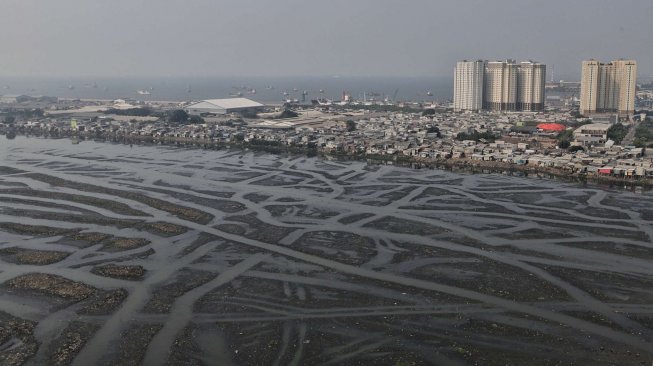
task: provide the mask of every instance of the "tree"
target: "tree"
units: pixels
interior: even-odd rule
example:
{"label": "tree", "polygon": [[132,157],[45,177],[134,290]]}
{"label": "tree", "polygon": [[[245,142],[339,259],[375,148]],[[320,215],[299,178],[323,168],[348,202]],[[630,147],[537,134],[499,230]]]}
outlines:
{"label": "tree", "polygon": [[558,146],[562,149],[568,148],[571,144],[571,140],[573,140],[573,130],[569,129],[559,133],[556,138],[559,141]]}
{"label": "tree", "polygon": [[174,123],[182,123],[180,124],[186,123],[189,117],[188,113],[186,111],[181,109],[177,109],[170,112],[169,111],[168,117],[168,121]]}
{"label": "tree", "polygon": [[436,133],[437,137],[440,138],[441,138],[441,134],[438,127],[436,126],[432,126],[427,129],[427,133]]}
{"label": "tree", "polygon": [[558,145],[559,148],[561,149],[565,149],[569,148],[571,144],[570,141],[566,140],[561,140]]}
{"label": "tree", "polygon": [[428,116],[435,115],[435,109],[429,108],[431,109],[427,109],[423,110],[422,115],[423,116]]}
{"label": "tree", "polygon": [[205,123],[205,120],[201,117],[197,115],[191,115],[189,119],[189,123],[194,124],[201,124]]}
{"label": "tree", "polygon": [[482,139],[484,139],[493,142],[495,141],[496,137],[493,133],[489,132],[486,132],[480,133],[474,129],[472,133],[461,132],[456,135],[456,140],[473,140],[478,142]]}
{"label": "tree", "polygon": [[351,120],[347,120],[346,122],[347,130],[348,132],[352,132],[356,130],[356,125],[355,121]]}
{"label": "tree", "polygon": [[622,124],[621,123],[617,123],[613,125],[608,128],[607,133],[607,137],[612,140],[616,142],[614,143],[620,144],[623,139],[626,135],[628,131],[626,127]]}
{"label": "tree", "polygon": [[13,124],[15,121],[15,117],[13,115],[9,115],[4,118],[4,123],[9,124]]}
{"label": "tree", "polygon": [[635,147],[642,148],[646,147],[647,141],[647,139],[642,137],[637,137],[639,138],[635,138],[633,143]]}
{"label": "tree", "polygon": [[136,107],[138,108],[121,109],[111,108],[104,111],[105,114],[126,115],[129,116],[149,116],[154,112],[148,107]]}
{"label": "tree", "polygon": [[44,113],[45,112],[41,109],[37,108],[36,109],[28,110],[24,110],[22,113],[22,115],[26,118],[43,117]]}
{"label": "tree", "polygon": [[569,152],[574,153],[578,151],[584,151],[584,148],[581,146],[570,146],[568,150]]}

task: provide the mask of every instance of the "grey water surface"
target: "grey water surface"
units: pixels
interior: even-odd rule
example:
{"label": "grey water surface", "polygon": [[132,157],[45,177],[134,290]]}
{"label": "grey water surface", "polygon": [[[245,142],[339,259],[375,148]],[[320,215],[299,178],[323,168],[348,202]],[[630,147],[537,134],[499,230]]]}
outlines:
{"label": "grey water surface", "polygon": [[653,194],[494,174],[476,175],[296,156],[285,156],[238,150],[208,150],[150,146],[132,146],[19,137],[0,141],[0,322],[0,364],[293,365],[395,365],[650,364],[653,347]]}

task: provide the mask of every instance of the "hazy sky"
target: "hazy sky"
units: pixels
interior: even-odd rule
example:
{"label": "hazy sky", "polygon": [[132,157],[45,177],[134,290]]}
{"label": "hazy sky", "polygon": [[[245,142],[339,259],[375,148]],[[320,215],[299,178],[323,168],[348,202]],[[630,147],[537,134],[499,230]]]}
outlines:
{"label": "hazy sky", "polygon": [[257,75],[275,76],[310,75],[342,75],[451,76],[455,62],[461,59],[533,59],[554,67],[554,78],[579,78],[581,60],[591,58],[609,61],[621,57],[637,59],[639,76],[653,76],[653,0],[647,0],[396,0],[235,0],[0,0],[0,75],[69,76],[147,76],[170,75],[188,76]]}

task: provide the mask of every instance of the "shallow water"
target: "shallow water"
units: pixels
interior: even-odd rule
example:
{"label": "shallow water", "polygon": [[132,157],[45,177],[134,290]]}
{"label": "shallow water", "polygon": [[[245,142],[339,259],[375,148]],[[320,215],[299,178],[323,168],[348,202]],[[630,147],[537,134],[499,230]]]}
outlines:
{"label": "shallow water", "polygon": [[[495,175],[468,175],[436,170],[419,170],[313,158],[280,156],[233,150],[210,151],[163,147],[131,146],[22,138],[0,141],[0,313],[5,321],[34,320],[33,331],[0,336],[0,362],[19,353],[27,363],[115,364],[127,359],[136,364],[392,364],[546,364],[549,360],[579,364],[650,363],[653,337],[652,193],[607,190],[551,181]],[[85,284],[93,295],[75,297],[16,282],[39,272]],[[142,266],[143,276],[108,275],[108,265]],[[89,232],[107,234],[104,239],[83,244],[74,236]],[[115,303],[97,297],[120,288],[127,294]],[[66,259],[46,261],[37,251],[64,253]],[[116,241],[111,237],[145,239],[145,245]],[[35,227],[57,228],[66,232],[38,232]],[[92,304],[106,306],[102,311],[83,310]],[[78,324],[90,324],[92,331],[83,333]],[[33,348],[16,346],[16,339]]]}

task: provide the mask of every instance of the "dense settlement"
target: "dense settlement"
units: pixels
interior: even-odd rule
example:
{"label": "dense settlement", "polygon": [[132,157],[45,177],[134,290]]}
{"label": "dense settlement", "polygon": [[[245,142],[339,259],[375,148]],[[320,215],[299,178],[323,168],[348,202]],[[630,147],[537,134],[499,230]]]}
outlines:
{"label": "dense settlement", "polygon": [[581,82],[545,82],[546,66],[537,62],[493,61],[458,61],[454,73],[454,101],[429,102],[397,101],[389,98],[357,100],[344,91],[340,101],[319,98],[306,103],[288,99],[280,103],[264,105],[244,97],[183,102],[173,101],[141,101],[131,98],[114,100],[66,99],[20,95],[3,95],[0,99],[0,132],[13,139],[17,134],[50,138],[71,138],[73,143],[89,139],[122,143],[148,143],[196,145],[206,148],[239,147],[276,152],[293,152],[373,159],[387,162],[480,167],[634,181],[648,183],[653,177],[653,158],[646,155],[646,148],[653,145],[653,84],[636,84],[636,61],[620,60],[604,63],[593,60],[583,61]]}

